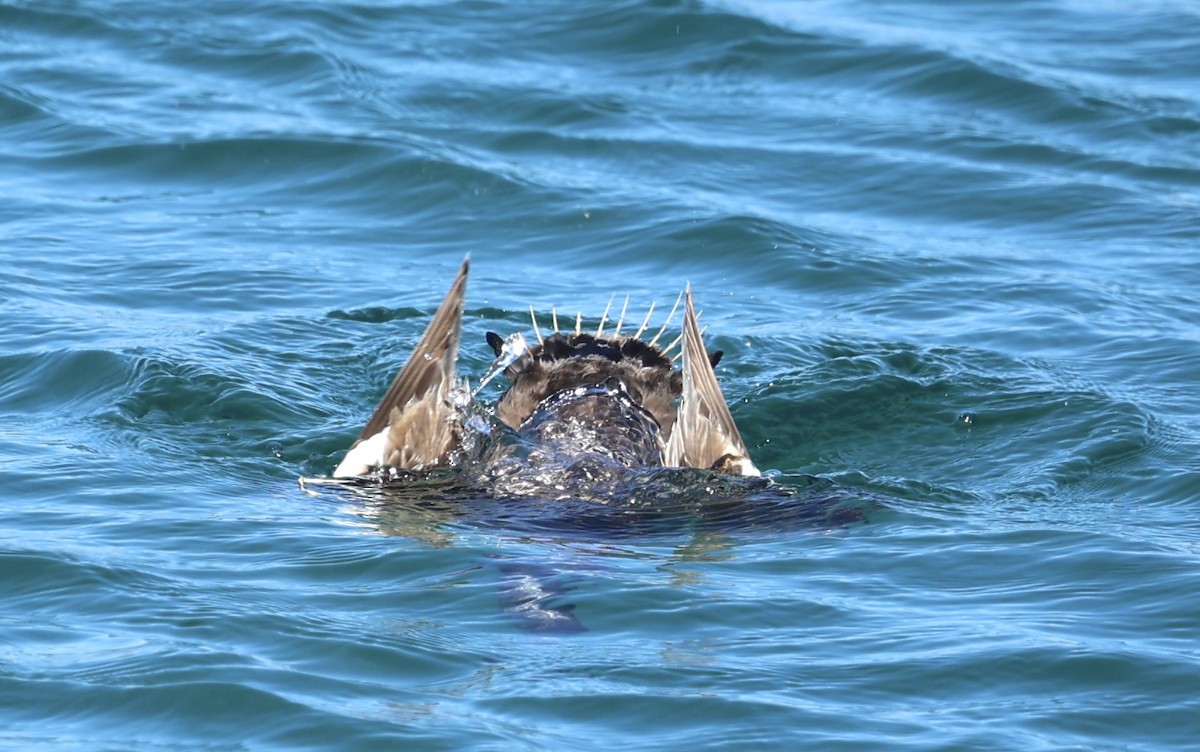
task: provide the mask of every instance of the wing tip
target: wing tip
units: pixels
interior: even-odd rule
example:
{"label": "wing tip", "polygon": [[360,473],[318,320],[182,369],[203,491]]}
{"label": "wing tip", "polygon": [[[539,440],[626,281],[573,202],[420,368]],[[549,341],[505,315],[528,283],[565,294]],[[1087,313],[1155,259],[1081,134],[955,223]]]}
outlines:
{"label": "wing tip", "polygon": [[722,392],[711,360],[705,348],[694,305],[692,289],[689,281],[684,290],[684,326],[682,354],[683,392],[677,420],[669,441],[669,460],[680,465],[705,468],[733,475],[756,476],[762,475],[751,459]]}
{"label": "wing tip", "polygon": [[[375,446],[380,435],[389,436],[402,415],[408,432],[402,438],[422,464],[434,463],[452,449],[453,439],[448,447],[445,434],[435,428],[453,407],[448,404],[448,396],[457,383],[456,370],[470,261],[469,253],[464,259],[450,288],[426,329],[347,455],[334,472],[338,475],[364,466],[363,458],[370,456],[365,464],[386,464],[397,443],[395,438],[385,440],[382,446]],[[429,413],[423,416],[414,415],[413,411]],[[367,443],[370,449],[359,449]]]}

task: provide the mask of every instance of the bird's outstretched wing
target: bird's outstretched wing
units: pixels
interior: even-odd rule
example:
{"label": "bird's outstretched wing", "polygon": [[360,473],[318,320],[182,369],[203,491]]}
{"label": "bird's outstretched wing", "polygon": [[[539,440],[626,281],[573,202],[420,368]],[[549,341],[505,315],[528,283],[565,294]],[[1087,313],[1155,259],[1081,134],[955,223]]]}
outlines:
{"label": "bird's outstretched wing", "polygon": [[450,393],[456,384],[456,366],[469,264],[466,259],[449,291],[417,345],[346,456],[334,471],[334,477],[352,477],[366,474],[376,467],[389,466],[410,470],[420,470],[443,463],[458,440],[460,430],[458,410],[453,403]]}
{"label": "bird's outstretched wing", "polygon": [[682,355],[682,396],[676,421],[667,444],[666,459],[669,466],[705,468],[736,475],[757,476],[762,475],[750,458],[721,391],[702,339],[689,284],[685,292],[685,310]]}

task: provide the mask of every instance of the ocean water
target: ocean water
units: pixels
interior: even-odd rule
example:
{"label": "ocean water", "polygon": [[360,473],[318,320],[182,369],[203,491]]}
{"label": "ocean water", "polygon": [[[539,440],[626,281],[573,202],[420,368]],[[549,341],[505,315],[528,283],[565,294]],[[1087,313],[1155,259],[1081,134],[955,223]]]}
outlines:
{"label": "ocean water", "polygon": [[[19,750],[613,750],[1182,750],[1200,739],[1200,58],[1200,6],[1184,0],[514,2],[0,0],[0,748]],[[755,461],[794,494],[870,500],[864,520],[805,517],[783,503],[708,526],[685,514],[647,531],[592,524],[511,525],[470,498],[409,505],[296,483],[331,471],[416,341],[467,253],[473,261],[461,371],[478,379],[489,361],[484,331],[529,331],[528,307],[598,316],[614,292],[638,315],[692,283],[711,345],[726,352],[718,373]],[[571,630],[542,629],[521,614],[523,592],[573,619]]]}

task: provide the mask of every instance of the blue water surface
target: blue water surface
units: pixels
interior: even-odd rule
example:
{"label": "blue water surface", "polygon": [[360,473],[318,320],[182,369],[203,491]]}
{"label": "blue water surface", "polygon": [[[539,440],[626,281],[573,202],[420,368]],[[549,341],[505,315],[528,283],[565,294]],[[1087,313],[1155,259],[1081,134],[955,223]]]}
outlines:
{"label": "blue water surface", "polygon": [[[1182,750],[1200,738],[1200,164],[1200,7],[1191,1],[931,0],[512,2],[0,0],[0,747],[24,750],[612,750]],[[466,254],[473,260],[460,370],[477,380],[489,363],[486,330],[531,332],[528,307],[596,320],[615,292],[638,320],[655,301],[660,315],[690,280],[733,412],[756,462],[799,501],[743,507],[713,522],[683,513],[629,528],[569,506],[533,508],[433,492],[418,505],[296,483],[332,470],[417,340]],[[814,496],[863,511],[866,519],[805,513]]]}

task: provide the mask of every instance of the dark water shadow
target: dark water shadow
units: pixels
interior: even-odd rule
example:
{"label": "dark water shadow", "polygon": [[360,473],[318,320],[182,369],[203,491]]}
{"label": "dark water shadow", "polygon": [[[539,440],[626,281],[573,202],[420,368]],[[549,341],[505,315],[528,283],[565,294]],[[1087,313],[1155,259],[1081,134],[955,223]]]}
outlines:
{"label": "dark water shadow", "polygon": [[[352,511],[384,535],[400,536],[438,547],[453,546],[463,531],[493,531],[516,540],[564,548],[619,544],[671,546],[673,563],[721,560],[739,541],[780,534],[837,530],[866,522],[871,513],[885,505],[869,491],[813,476],[787,476],[782,483],[767,478],[740,478],[702,470],[679,468],[663,468],[633,473],[615,492],[589,498],[501,497],[465,483],[461,472],[394,473],[350,480],[302,479],[302,486],[311,493],[352,499]],[[499,553],[490,555],[483,568],[495,575],[501,611],[527,632],[566,635],[588,631],[569,600],[580,574],[551,556]]]}
{"label": "dark water shadow", "polygon": [[870,511],[884,507],[883,502],[869,491],[816,476],[787,476],[782,483],[768,478],[744,478],[688,468],[662,468],[634,473],[614,489],[606,488],[603,495],[501,497],[465,483],[457,472],[393,473],[350,479],[301,479],[305,490],[330,489],[353,497],[381,532],[429,541],[431,536],[420,532],[420,527],[441,526],[493,529],[515,534],[535,534],[567,540],[595,541],[671,536],[698,531],[718,531],[733,535],[838,528],[866,521]]}

